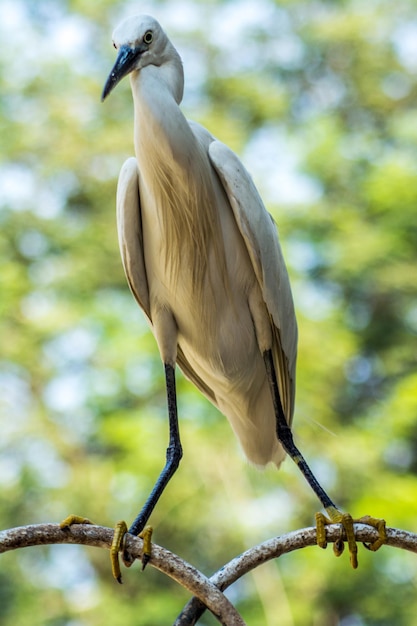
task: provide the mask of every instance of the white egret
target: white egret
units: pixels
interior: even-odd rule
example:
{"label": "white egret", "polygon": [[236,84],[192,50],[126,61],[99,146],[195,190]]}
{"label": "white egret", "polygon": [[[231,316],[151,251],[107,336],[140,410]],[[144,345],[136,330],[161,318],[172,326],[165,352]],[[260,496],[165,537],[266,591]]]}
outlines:
{"label": "white egret", "polygon": [[[356,548],[351,517],[341,513],[317,481],[294,443],[290,427],[294,411],[297,326],[289,280],[275,226],[246,170],[235,154],[200,125],[186,120],[179,106],[182,99],[184,83],[182,63],[178,53],[157,21],[144,15],[126,19],[112,34],[118,57],[103,90],[103,100],[123,77],[129,74],[134,104],[134,144],[136,157],[128,159],[121,169],[117,192],[117,216],[119,243],[126,277],[134,296],[146,315],[156,339],[165,369],[169,422],[169,441],[166,463],[147,501],[128,531],[135,535],[142,531],[167,483],[178,467],[182,454],[178,424],[175,383],[175,364],[228,419],[249,461],[261,467],[272,461],[278,468],[286,453],[292,457],[317,495],[331,521],[342,522],[347,533],[352,563],[356,567]],[[325,530],[320,517],[319,545],[325,546]]]}

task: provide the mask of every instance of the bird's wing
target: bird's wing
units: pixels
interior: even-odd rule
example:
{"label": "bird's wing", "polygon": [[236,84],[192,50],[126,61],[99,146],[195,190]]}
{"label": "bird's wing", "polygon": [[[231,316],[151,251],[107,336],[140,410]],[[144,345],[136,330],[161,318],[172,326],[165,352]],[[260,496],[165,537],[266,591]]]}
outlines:
{"label": "bird's wing", "polygon": [[[117,205],[117,221],[119,244],[121,255],[126,277],[131,290],[138,303],[146,315],[152,328],[148,285],[143,248],[143,238],[141,216],[139,188],[139,173],[136,159],[132,157],[127,160],[122,167],[118,181],[116,207]],[[191,366],[183,353],[180,346],[178,346],[177,362],[186,377],[198,387],[212,402],[216,403],[214,393],[196,373]]]}
{"label": "bird's wing", "polygon": [[118,180],[116,205],[119,246],[126,277],[131,290],[138,303],[145,313],[150,323],[151,319],[148,284],[144,259],[142,226],[139,191],[139,173],[136,159],[132,156],[122,166]]}
{"label": "bird's wing", "polygon": [[274,221],[265,208],[251,177],[235,154],[225,145],[216,140],[209,145],[209,157],[222,183],[228,198],[238,227],[244,240],[258,281],[262,291],[263,297],[273,323],[274,335],[273,353],[284,411],[290,422],[292,418],[295,392],[295,368],[297,348],[297,326],[289,279],[278,238],[278,234]]}
{"label": "bird's wing", "polygon": [[214,404],[217,406],[217,403],[215,395],[213,391],[195,371],[186,358],[182,350],[180,345],[178,345],[177,362],[182,371],[186,378],[192,382],[199,390],[202,393]]}

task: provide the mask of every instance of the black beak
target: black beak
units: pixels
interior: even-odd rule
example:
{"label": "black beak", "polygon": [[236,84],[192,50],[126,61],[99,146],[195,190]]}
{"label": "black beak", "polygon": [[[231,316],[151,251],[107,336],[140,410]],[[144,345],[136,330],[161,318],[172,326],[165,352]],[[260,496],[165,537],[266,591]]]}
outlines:
{"label": "black beak", "polygon": [[115,63],[111,72],[106,82],[102,93],[101,100],[103,101],[119,82],[123,78],[132,71],[137,60],[144,51],[141,47],[132,48],[128,46],[121,46]]}

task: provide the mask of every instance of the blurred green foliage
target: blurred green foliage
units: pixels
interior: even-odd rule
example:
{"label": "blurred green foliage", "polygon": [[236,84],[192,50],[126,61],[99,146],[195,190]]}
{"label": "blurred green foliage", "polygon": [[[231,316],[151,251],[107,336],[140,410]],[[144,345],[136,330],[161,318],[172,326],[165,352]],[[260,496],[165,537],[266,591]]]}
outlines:
{"label": "blurred green foliage", "polygon": [[[291,275],[300,329],[297,404],[294,427],[296,439],[321,481],[340,505],[356,516],[368,513],[386,518],[389,526],[417,529],[417,308],[416,275],[417,253],[417,25],[414,0],[281,1],[148,2],[144,4],[112,1],[4,0],[0,7],[2,50],[0,61],[0,419],[0,523],[3,528],[45,521],[58,521],[73,511],[106,525],[135,516],[161,468],[168,436],[162,368],[154,341],[125,283],[117,246],[114,213],[116,179],[123,160],[132,153],[132,103],[126,80],[103,106],[100,101],[101,88],[114,59],[110,32],[123,16],[141,11],[159,18],[183,56],[186,74],[185,111],[241,154],[278,224]],[[225,419],[180,377],[179,402],[185,457],[179,470],[152,517],[156,540],[209,574],[237,553],[266,538],[312,523],[318,504],[295,467],[288,460],[278,474],[272,467],[260,473],[247,465]],[[234,586],[229,593],[249,625],[279,626],[412,626],[417,623],[417,561],[415,556],[387,548],[374,555],[361,549],[359,570],[350,570],[346,554],[337,561],[329,551],[303,550],[266,565]],[[0,624],[28,626],[162,625],[171,624],[189,595],[150,567],[143,575],[137,566],[125,573],[123,588],[113,584],[106,552],[56,545],[2,555],[0,573]],[[215,623],[209,615],[201,623]]]}

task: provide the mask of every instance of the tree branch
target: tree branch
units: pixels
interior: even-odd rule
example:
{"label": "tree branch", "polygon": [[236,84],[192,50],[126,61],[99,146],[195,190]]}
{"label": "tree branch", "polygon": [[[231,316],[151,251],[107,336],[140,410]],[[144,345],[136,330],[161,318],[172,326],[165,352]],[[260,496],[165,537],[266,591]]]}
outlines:
{"label": "tree branch", "polygon": [[[152,544],[152,556],[149,564],[173,579],[195,596],[186,606],[175,622],[175,626],[193,626],[207,607],[223,626],[244,626],[244,621],[230,602],[222,593],[228,586],[247,573],[267,561],[298,549],[316,544],[316,528],[305,528],[271,539],[251,548],[229,562],[209,579],[191,565],[176,555],[156,544]],[[110,549],[113,536],[113,529],[93,525],[81,524],[74,525],[63,531],[58,524],[41,524],[10,529],[0,532],[0,553],[29,546],[71,543]],[[387,545],[417,553],[417,535],[400,529],[387,528]],[[358,542],[372,543],[378,536],[377,530],[363,524],[355,524],[355,534]],[[141,559],[143,543],[142,539],[128,535],[125,548],[134,559]],[[335,524],[325,527],[329,544],[340,538],[340,526]]]}
{"label": "tree branch", "polygon": [[[149,564],[169,576],[202,601],[223,626],[245,626],[245,623],[234,607],[221,591],[200,572],[191,565],[176,555],[156,544],[152,544],[152,556]],[[79,544],[110,549],[114,533],[113,529],[98,526],[90,524],[75,524],[64,530],[57,524],[41,524],[15,528],[0,532],[0,553],[29,546],[55,544]],[[135,559],[140,559],[142,555],[143,542],[142,538],[127,535],[125,547],[127,552]]]}
{"label": "tree branch", "polygon": [[[209,580],[223,591],[241,577],[265,562],[290,552],[310,546],[316,546],[316,527],[297,530],[281,536],[273,538],[249,549],[233,559],[212,576]],[[417,553],[417,534],[394,528],[387,528],[387,545]],[[195,597],[190,600],[176,620],[174,626],[194,626],[204,612],[206,608],[199,598]],[[355,536],[358,542],[371,543],[378,538],[377,530],[365,524],[354,524]],[[326,525],[326,535],[328,543],[333,543],[340,538],[340,524]]]}

